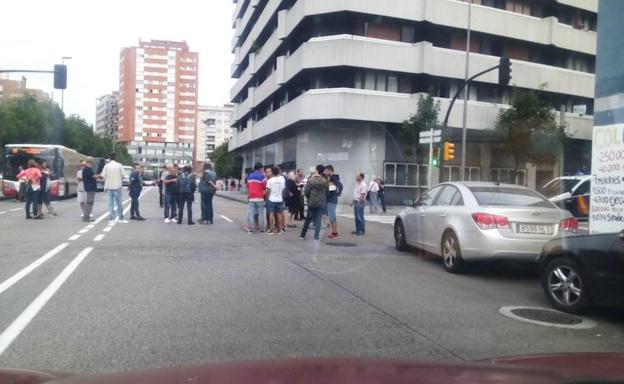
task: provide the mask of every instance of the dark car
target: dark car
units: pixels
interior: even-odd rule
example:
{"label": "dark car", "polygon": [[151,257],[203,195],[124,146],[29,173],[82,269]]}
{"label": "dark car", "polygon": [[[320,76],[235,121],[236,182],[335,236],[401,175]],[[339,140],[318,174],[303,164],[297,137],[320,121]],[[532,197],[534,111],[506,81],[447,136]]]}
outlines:
{"label": "dark car", "polygon": [[539,259],[540,280],[547,298],[556,309],[567,312],[576,313],[581,312],[592,305],[609,306],[624,306],[624,231],[617,233],[586,235],[554,239],[546,244]]}

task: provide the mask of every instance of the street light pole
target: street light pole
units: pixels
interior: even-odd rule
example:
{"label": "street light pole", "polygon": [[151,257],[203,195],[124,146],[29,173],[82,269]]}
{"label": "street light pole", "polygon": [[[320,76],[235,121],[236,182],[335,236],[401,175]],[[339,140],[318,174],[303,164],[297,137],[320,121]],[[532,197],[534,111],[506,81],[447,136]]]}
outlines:
{"label": "street light pole", "polygon": [[[64,113],[64,89],[62,89],[61,92],[61,109]],[[70,60],[73,58],[69,56],[63,56],[62,58],[62,62],[63,66],[65,64],[65,60]]]}
{"label": "street light pole", "polygon": [[[465,181],[465,175],[467,144],[467,127],[468,97],[471,85],[467,84],[464,95],[464,103],[462,127],[462,142],[461,165],[460,173],[461,177],[461,181]],[[465,77],[464,81],[467,83],[469,76],[469,67],[471,35],[471,16],[472,0],[468,0],[468,15],[467,30],[466,47],[465,70]]]}

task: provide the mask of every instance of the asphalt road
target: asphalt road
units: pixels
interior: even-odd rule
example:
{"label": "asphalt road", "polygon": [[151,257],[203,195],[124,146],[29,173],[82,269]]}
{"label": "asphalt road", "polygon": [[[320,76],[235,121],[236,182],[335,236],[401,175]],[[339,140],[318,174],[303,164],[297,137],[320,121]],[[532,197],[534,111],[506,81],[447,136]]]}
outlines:
{"label": "asphalt road", "polygon": [[623,351],[624,345],[622,310],[596,310],[587,315],[597,326],[584,330],[561,329],[525,323],[500,315],[500,307],[519,305],[548,307],[532,268],[503,263],[482,263],[463,276],[446,274],[437,258],[394,250],[391,224],[369,222],[365,238],[348,235],[352,228],[351,220],[340,218],[342,247],[328,246],[329,241],[301,241],[293,230],[283,236],[249,235],[242,230],[247,206],[237,202],[215,198],[216,217],[214,226],[164,224],[157,203],[157,190],[147,190],[141,201],[141,210],[148,221],[108,226],[105,214],[105,195],[98,194],[94,213],[99,222],[91,227],[80,221],[76,200],[55,203],[59,216],[39,221],[25,221],[22,206],[6,200],[0,203],[0,366],[74,372],[112,372],[215,361],[312,356],[400,357],[439,360],[473,360],[517,354],[592,351]]}

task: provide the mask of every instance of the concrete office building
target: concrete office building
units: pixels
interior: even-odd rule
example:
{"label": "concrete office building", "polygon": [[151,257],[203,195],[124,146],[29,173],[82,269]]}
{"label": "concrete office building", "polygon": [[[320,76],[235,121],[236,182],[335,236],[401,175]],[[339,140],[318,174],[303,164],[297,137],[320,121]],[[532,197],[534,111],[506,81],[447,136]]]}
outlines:
{"label": "concrete office building", "polygon": [[[450,99],[464,78],[468,3],[456,0],[332,0],[237,0],[233,16],[234,34],[232,46],[235,57],[231,74],[237,80],[231,90],[231,98],[235,106],[232,120],[235,131],[229,149],[241,151],[247,170],[256,161],[306,168],[317,163],[332,163],[349,183],[357,171],[383,176],[396,197],[415,194],[415,189],[426,185],[427,165],[408,164],[396,134],[400,124],[414,112],[420,95],[429,90],[440,103],[442,116],[446,112]],[[471,74],[496,65],[502,55],[511,57],[513,65],[512,84],[519,88],[535,90],[558,110],[563,109],[573,156],[565,154],[563,163],[550,167],[526,165],[517,175],[509,161],[494,144],[476,140],[484,130],[492,127],[500,110],[509,104],[511,87],[499,87],[497,70],[480,78],[469,91],[468,122],[467,178],[475,180],[513,181],[531,186],[538,185],[562,172],[571,172],[589,159],[577,155],[580,149],[589,151],[592,125],[596,39],[597,0],[553,0],[535,1],[513,0],[475,0],[472,5]],[[461,135],[463,102],[459,100],[450,117],[450,138],[457,143]],[[456,160],[444,166],[437,178],[458,179],[461,149],[458,145]]]}
{"label": "concrete office building", "polygon": [[117,133],[119,121],[119,111],[118,106],[119,92],[113,92],[113,93],[101,96],[96,101],[96,116],[95,131],[96,135],[113,139],[117,136]]}
{"label": "concrete office building", "polygon": [[158,165],[167,162],[176,162],[180,164],[193,164],[197,112],[198,54],[190,51],[188,45],[184,42],[153,40],[140,42],[138,46],[122,49],[120,57],[119,118],[118,141],[126,143],[129,152],[135,161],[151,165]]}
{"label": "concrete office building", "polygon": [[215,149],[224,143],[229,141],[232,136],[231,119],[233,111],[233,105],[229,104],[221,106],[198,106],[197,137],[197,142],[196,161],[200,162],[204,162]]}

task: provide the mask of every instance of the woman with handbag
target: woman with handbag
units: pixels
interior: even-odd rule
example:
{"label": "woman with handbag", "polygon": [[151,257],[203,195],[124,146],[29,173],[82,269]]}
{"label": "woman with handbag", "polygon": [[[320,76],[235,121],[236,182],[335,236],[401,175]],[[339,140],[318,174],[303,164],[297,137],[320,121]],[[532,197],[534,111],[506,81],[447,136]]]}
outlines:
{"label": "woman with handbag", "polygon": [[[28,162],[28,168],[17,174],[17,179],[26,178],[26,202],[25,206],[26,214],[26,219],[42,219],[42,216],[38,209],[38,205],[40,198],[40,193],[41,187],[40,182],[42,173],[34,159],[30,159]],[[31,217],[30,210],[32,204],[32,215]]]}

